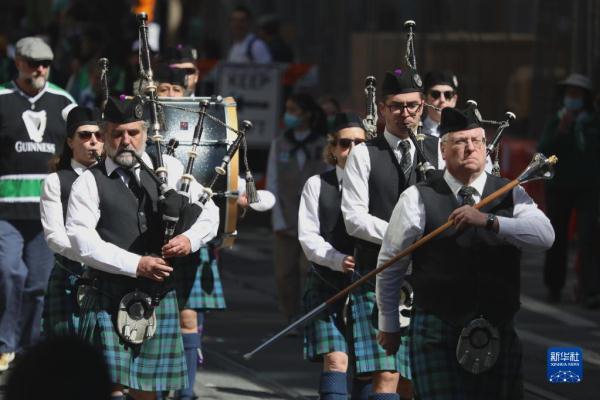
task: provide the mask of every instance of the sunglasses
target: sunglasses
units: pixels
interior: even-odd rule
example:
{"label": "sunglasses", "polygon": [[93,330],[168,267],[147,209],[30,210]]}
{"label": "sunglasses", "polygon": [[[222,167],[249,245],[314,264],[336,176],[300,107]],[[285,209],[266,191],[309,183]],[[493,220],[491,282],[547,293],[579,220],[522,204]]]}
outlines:
{"label": "sunglasses", "polygon": [[99,131],[79,131],[77,133],[80,139],[84,141],[90,140],[93,134],[95,136],[96,140],[101,141],[103,141],[103,136],[101,132]]}
{"label": "sunglasses", "polygon": [[431,90],[430,89],[429,94],[433,99],[439,99],[442,94],[446,100],[453,98],[456,94],[456,92],[452,90],[447,91]]}
{"label": "sunglasses", "polygon": [[52,62],[51,60],[34,60],[28,59],[26,61],[29,67],[32,68],[36,69],[40,66],[42,66],[45,68],[51,67],[50,66]]}
{"label": "sunglasses", "polygon": [[338,145],[342,148],[345,149],[349,148],[354,142],[354,145],[358,145],[365,142],[365,140],[363,139],[354,139],[342,138],[337,140],[334,144]]}

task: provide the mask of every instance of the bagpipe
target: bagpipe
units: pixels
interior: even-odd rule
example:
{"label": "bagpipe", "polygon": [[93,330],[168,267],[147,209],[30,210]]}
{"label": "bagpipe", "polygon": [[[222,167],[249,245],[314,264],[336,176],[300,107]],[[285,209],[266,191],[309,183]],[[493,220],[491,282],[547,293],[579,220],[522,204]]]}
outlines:
{"label": "bagpipe", "polygon": [[[147,15],[141,12],[137,17],[139,28],[139,56],[140,78],[137,96],[142,108],[138,113],[149,119],[150,131],[149,137],[153,144],[150,155],[155,165],[154,169],[145,163],[141,156],[131,151],[141,168],[145,170],[158,186],[160,194],[158,201],[158,209],[164,228],[163,243],[167,243],[171,238],[187,231],[195,222],[201,214],[207,202],[216,195],[215,189],[221,178],[230,174],[235,176],[235,188],[237,188],[237,153],[242,148],[246,174],[246,191],[249,203],[256,203],[258,199],[253,177],[248,165],[246,136],[252,127],[251,121],[242,121],[238,130],[236,117],[222,120],[210,113],[208,109],[223,105],[224,101],[219,95],[208,98],[192,98],[198,108],[181,106],[180,102],[165,101],[157,96],[157,87],[152,69],[148,39]],[[158,282],[143,279],[141,286],[128,293],[121,299],[116,319],[116,328],[122,339],[131,344],[139,344],[153,336],[156,329],[156,319],[155,310],[164,296],[170,289],[170,279]],[[213,157],[203,161],[212,161],[214,165],[200,165],[205,172],[201,180],[202,188],[200,194],[190,193],[196,179],[195,174],[207,120],[212,122],[210,134],[214,133],[212,127],[216,126],[225,129],[225,138],[217,141],[222,156],[218,162]],[[184,152],[188,157],[178,190],[168,186],[168,172],[162,155],[165,149],[165,154],[174,156],[179,152]],[[184,115],[193,115],[195,125],[191,142],[183,144],[175,137],[171,137],[167,146],[163,145],[164,139],[163,135],[169,116],[177,118],[176,125],[188,128],[190,118]],[[225,193],[228,202],[232,196],[235,204],[237,193]],[[105,77],[108,60],[104,59],[102,63]],[[235,171],[230,171],[231,162],[235,162]],[[236,138],[228,141],[230,134]],[[169,114],[167,110],[177,111]],[[107,91],[103,90],[107,99]]]}
{"label": "bagpipe", "polygon": [[[368,282],[378,274],[391,266],[399,260],[409,255],[422,246],[445,231],[453,225],[453,220],[449,220],[402,251],[383,264],[364,275],[289,325],[243,356],[247,360],[293,330],[317,317],[323,312],[340,300],[345,299],[356,288]],[[542,154],[536,154],[528,166],[518,177],[483,199],[473,207],[479,210],[504,195],[517,186],[526,182],[543,179],[551,179],[554,174],[553,167],[559,159],[554,156],[547,158]],[[477,102],[471,101],[468,107],[473,107],[480,124],[493,126],[497,128],[494,138],[487,147],[487,155],[494,156],[494,174],[499,176],[498,159],[500,139],[503,132],[515,118],[514,113],[506,112],[506,120],[502,121],[484,120],[477,109]],[[423,144],[425,136],[420,129],[421,123],[409,131],[409,137],[416,149],[417,159],[417,166],[419,181],[425,181],[431,172],[436,169],[428,160],[425,154]],[[368,76],[365,83],[365,93],[367,97],[367,113],[363,123],[367,131],[372,135],[376,135],[376,112],[374,107],[375,101],[375,78]],[[399,308],[400,328],[406,328],[410,323],[410,317],[413,300],[413,289],[405,279],[400,290],[400,304]],[[406,50],[406,65],[416,71],[416,59],[414,49],[414,29],[416,25],[414,21],[408,20],[404,25],[408,32]],[[423,106],[442,111],[436,107],[425,102]]]}

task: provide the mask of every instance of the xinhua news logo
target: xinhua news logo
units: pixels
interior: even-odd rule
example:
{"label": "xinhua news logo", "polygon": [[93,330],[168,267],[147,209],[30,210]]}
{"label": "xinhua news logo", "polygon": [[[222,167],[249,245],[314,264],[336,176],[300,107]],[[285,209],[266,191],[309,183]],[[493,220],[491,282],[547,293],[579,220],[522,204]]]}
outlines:
{"label": "xinhua news logo", "polygon": [[550,383],[580,383],[583,379],[583,354],[581,349],[577,347],[552,347],[547,350],[547,378]]}

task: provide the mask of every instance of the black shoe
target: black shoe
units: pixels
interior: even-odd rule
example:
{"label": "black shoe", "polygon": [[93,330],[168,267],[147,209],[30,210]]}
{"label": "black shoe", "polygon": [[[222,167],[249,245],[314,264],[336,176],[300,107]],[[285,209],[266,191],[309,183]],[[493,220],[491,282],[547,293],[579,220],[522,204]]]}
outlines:
{"label": "black shoe", "polygon": [[554,289],[550,289],[548,292],[547,298],[547,302],[551,304],[556,304],[560,303],[561,299],[561,294],[560,290]]}

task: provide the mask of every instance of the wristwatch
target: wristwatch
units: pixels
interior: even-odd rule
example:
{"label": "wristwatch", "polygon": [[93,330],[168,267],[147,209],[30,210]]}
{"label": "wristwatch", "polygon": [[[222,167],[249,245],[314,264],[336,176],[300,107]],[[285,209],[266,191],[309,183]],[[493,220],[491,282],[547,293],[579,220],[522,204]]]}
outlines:
{"label": "wristwatch", "polygon": [[488,230],[493,230],[494,224],[497,219],[496,215],[489,213],[487,215],[485,228]]}

